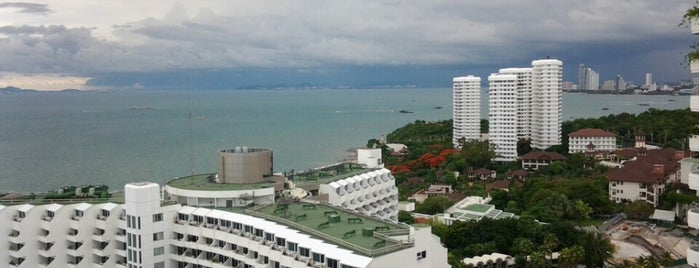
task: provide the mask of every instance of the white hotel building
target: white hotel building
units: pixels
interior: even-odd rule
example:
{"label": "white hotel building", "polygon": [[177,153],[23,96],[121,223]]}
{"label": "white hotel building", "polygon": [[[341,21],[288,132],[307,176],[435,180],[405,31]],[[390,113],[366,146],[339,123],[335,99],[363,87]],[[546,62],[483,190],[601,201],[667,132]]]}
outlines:
{"label": "white hotel building", "polygon": [[481,78],[470,75],[463,77],[453,77],[453,142],[454,148],[460,148],[460,139],[469,140],[481,140],[481,135],[480,122],[481,118],[480,111]]}
{"label": "white hotel building", "polygon": [[[689,185],[689,188],[696,191],[699,196],[699,158],[686,158],[681,162],[682,176],[681,180]],[[687,263],[695,267],[699,267],[699,241],[693,241],[687,249]],[[695,204],[694,203],[687,213],[687,222],[688,226],[694,229],[699,229],[699,205]],[[692,135],[689,137],[689,150],[695,153],[699,152],[699,135]],[[690,110],[694,112],[699,112],[699,95],[695,94],[690,97]],[[691,33],[695,35],[699,35],[699,20],[695,19],[692,19],[690,25]],[[690,70],[693,75],[699,73],[699,59],[695,59],[690,62]],[[652,83],[652,78],[649,73],[646,76],[647,84]]]}
{"label": "white hotel building", "polygon": [[374,218],[348,210],[321,204],[294,202],[284,205],[258,205],[247,209],[231,208],[205,208],[162,202],[160,185],[152,183],[133,183],[125,185],[125,203],[111,203],[91,204],[86,203],[0,206],[0,227],[6,241],[0,244],[0,262],[7,267],[125,267],[132,268],[155,267],[338,267],[387,267],[391,265],[406,267],[447,267],[447,252],[428,227],[414,227]]}
{"label": "white hotel building", "polygon": [[560,60],[550,59],[532,61],[532,93],[531,104],[532,110],[531,123],[531,147],[537,149],[545,149],[551,146],[561,144],[562,103],[562,68],[563,64]]}
{"label": "white hotel building", "polygon": [[[329,200],[337,199],[320,193],[311,200],[293,201],[294,193],[281,203],[274,201],[275,187],[280,185],[277,178],[267,176],[265,159],[271,159],[271,152],[264,149],[222,150],[234,154],[229,161],[248,161],[247,156],[261,161],[244,166],[222,165],[230,168],[223,172],[233,176],[234,172],[255,178],[255,174],[235,169],[250,167],[268,177],[270,181],[234,184],[221,182],[235,177],[199,175],[172,180],[163,188],[154,183],[133,183],[125,185],[123,198],[114,198],[100,203],[52,200],[48,204],[35,199],[35,203],[6,203],[0,206],[0,232],[4,233],[0,242],[0,262],[6,267],[126,267],[130,268],[171,267],[197,268],[202,267],[343,267],[385,267],[397,264],[406,267],[447,267],[447,251],[428,227],[415,227],[395,223],[388,208],[395,209],[393,178],[387,170],[380,168],[365,170],[355,168],[353,175],[335,174],[329,178],[316,177],[316,186],[305,184],[315,192],[320,187],[332,189],[340,196],[339,192],[363,193],[361,201],[358,197],[339,199],[352,205],[344,208],[330,205]],[[281,183],[283,189],[294,185],[287,182]],[[321,186],[336,184],[344,187]]]}
{"label": "white hotel building", "polygon": [[489,142],[494,148],[496,156],[493,160],[502,162],[509,161],[516,161],[517,157],[517,76],[512,74],[492,74],[488,77],[489,87]]}
{"label": "white hotel building", "polygon": [[[504,68],[489,76],[489,141],[495,148],[496,155],[495,161],[513,161],[517,160],[516,146],[518,139],[530,139],[532,148],[539,149],[545,149],[551,146],[561,144],[562,102],[562,62],[554,59],[532,60],[532,68]],[[455,128],[454,132],[456,138],[457,107],[466,106],[457,101],[456,93],[454,94],[454,116]],[[457,87],[455,82],[455,92]]]}

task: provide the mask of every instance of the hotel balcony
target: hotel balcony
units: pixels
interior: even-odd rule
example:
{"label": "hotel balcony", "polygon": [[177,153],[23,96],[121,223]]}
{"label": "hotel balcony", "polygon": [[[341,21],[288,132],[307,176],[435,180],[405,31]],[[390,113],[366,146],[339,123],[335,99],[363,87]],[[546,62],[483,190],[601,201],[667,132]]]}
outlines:
{"label": "hotel balcony", "polygon": [[695,190],[699,190],[699,166],[693,166],[688,175],[688,182],[689,188]]}
{"label": "hotel balcony", "polygon": [[695,267],[699,267],[699,242],[697,241],[693,241],[687,249],[687,254],[686,258],[687,264],[691,265]]}
{"label": "hotel balcony", "polygon": [[[691,95],[690,98],[690,110],[694,112],[699,112],[699,95]],[[694,63],[695,62],[699,62],[699,60],[696,60],[692,62]]]}
{"label": "hotel balcony", "polygon": [[693,135],[689,136],[689,150],[693,152],[699,152],[699,135]]}
{"label": "hotel balcony", "polygon": [[693,203],[687,213],[687,220],[688,226],[695,229],[699,229],[699,205],[695,203]]}

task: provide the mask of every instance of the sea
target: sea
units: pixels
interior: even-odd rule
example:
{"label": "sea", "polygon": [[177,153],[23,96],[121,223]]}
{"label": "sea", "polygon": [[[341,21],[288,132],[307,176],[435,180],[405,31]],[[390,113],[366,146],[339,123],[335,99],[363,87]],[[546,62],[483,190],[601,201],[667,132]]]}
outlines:
{"label": "sea", "polygon": [[[273,150],[275,171],[305,170],[336,163],[351,156],[352,148],[365,146],[368,139],[377,138],[416,120],[432,121],[450,119],[452,115],[451,88],[383,88],[378,89],[190,90],[120,90],[73,92],[12,92],[0,95],[0,192],[40,192],[71,185],[106,184],[113,190],[120,190],[125,183],[139,181],[164,183],[175,178],[195,174],[216,172],[216,150],[241,146],[269,148]],[[625,112],[639,113],[649,109],[683,109],[689,106],[689,96],[604,95],[565,93],[563,97],[563,119],[590,118]],[[481,117],[487,118],[487,94],[483,92]]]}

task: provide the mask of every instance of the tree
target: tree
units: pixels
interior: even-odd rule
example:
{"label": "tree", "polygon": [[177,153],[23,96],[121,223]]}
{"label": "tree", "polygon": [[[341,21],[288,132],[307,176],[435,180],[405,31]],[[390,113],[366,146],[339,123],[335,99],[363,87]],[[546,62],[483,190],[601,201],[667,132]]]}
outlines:
{"label": "tree", "polygon": [[593,211],[594,210],[582,201],[583,200],[577,199],[573,204],[570,211],[570,218],[576,219],[580,219],[585,220],[590,218],[590,215]]}
{"label": "tree", "polygon": [[646,202],[642,200],[637,200],[628,204],[623,209],[625,214],[632,218],[637,219],[646,219],[652,214],[654,210],[652,206]]}
{"label": "tree", "polygon": [[484,168],[488,166],[493,158],[496,156],[494,149],[487,141],[469,140],[462,143],[461,153],[463,157],[467,167],[475,169],[480,168]]}
{"label": "tree", "polygon": [[553,259],[553,252],[557,249],[559,245],[559,241],[556,237],[556,236],[550,233],[549,233],[545,235],[544,240],[542,246],[542,251],[546,253],[548,256],[550,261]]}
{"label": "tree", "polygon": [[420,213],[428,214],[432,215],[433,214],[440,213],[442,212],[454,204],[454,201],[445,196],[434,196],[428,198],[422,203],[417,205],[416,211]]}
{"label": "tree", "polygon": [[517,143],[517,154],[521,156],[522,155],[526,154],[532,151],[531,143],[532,142],[528,139],[521,138],[523,139],[519,139]]}
{"label": "tree", "polygon": [[585,253],[584,264],[588,267],[603,267],[606,260],[612,257],[615,250],[610,240],[602,234],[595,232],[589,232],[584,235],[581,244]]}
{"label": "tree", "polygon": [[398,214],[398,221],[404,223],[408,224],[412,224],[415,223],[415,219],[410,213],[406,211],[400,210]]}
{"label": "tree", "polygon": [[585,253],[584,249],[580,246],[576,245],[577,246],[563,248],[560,253],[559,258],[559,267],[563,268],[574,267],[584,259]]}

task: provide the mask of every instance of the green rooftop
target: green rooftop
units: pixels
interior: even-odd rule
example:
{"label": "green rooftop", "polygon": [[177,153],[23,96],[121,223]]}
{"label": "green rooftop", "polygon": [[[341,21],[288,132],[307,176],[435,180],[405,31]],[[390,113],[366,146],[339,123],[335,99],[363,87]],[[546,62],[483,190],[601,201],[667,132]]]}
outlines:
{"label": "green rooftop", "polygon": [[[321,204],[299,203],[293,203],[286,205],[264,205],[255,207],[246,211],[247,214],[267,219],[290,227],[328,242],[367,256],[376,256],[412,246],[412,239],[408,239],[404,236],[409,234],[409,227],[373,218],[346,210]],[[403,235],[405,240],[401,241],[389,237]]]}
{"label": "green rooftop", "polygon": [[367,169],[362,167],[361,165],[349,163],[345,163],[336,165],[328,167],[311,170],[307,172],[298,173],[293,176],[294,183],[298,186],[313,184],[324,184],[358,175],[364,173],[379,169]]}
{"label": "green rooftop", "polygon": [[479,213],[485,213],[490,209],[494,206],[493,205],[483,204],[471,204],[463,208],[465,210],[471,211]]}
{"label": "green rooftop", "polygon": [[273,187],[271,182],[238,184],[226,183],[216,183],[212,181],[213,177],[216,173],[210,173],[208,174],[201,174],[192,176],[188,176],[175,179],[168,182],[167,185],[175,188],[191,190],[210,191],[242,190],[248,190],[268,188]]}

